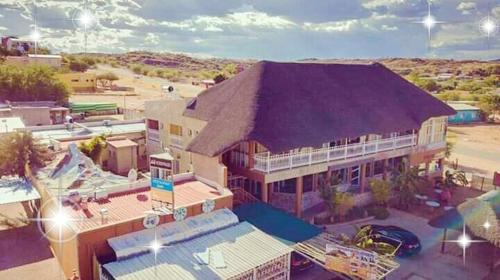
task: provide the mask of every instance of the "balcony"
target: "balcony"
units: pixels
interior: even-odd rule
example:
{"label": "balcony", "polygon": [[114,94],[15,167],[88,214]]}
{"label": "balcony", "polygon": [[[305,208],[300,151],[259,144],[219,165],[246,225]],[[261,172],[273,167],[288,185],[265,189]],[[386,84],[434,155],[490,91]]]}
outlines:
{"label": "balcony", "polygon": [[159,142],[160,141],[160,137],[159,130],[151,129],[147,129],[147,139],[151,141]]}
{"label": "balcony", "polygon": [[183,147],[183,140],[181,136],[173,135],[171,133],[170,138],[170,145],[174,147],[182,149]]}
{"label": "balcony", "polygon": [[417,135],[406,135],[385,139],[375,140],[366,142],[325,148],[315,149],[305,151],[275,155],[271,155],[268,153],[261,153],[254,155],[254,169],[263,172],[270,172],[288,169],[339,160],[355,159],[355,158],[374,154],[382,152],[415,146],[417,142]]}

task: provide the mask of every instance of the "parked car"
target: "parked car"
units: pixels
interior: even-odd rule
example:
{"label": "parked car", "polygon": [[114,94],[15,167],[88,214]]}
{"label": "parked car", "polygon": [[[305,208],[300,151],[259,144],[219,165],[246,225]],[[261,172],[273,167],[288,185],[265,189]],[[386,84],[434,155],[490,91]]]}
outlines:
{"label": "parked car", "polygon": [[296,274],[314,267],[314,263],[312,261],[305,257],[295,252],[292,252],[291,259],[291,272],[292,274]]}
{"label": "parked car", "polygon": [[396,256],[401,257],[408,257],[417,254],[421,251],[421,244],[419,239],[416,235],[409,231],[399,227],[395,226],[369,225],[365,225],[360,228],[371,227],[371,237],[374,242],[381,242],[389,244],[395,247],[395,248],[399,247],[396,252]]}

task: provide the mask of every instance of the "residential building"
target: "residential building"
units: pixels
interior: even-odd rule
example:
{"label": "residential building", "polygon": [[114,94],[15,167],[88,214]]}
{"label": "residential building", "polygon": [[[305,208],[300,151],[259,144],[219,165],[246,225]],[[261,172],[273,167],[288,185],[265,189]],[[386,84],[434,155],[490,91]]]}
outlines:
{"label": "residential building", "polygon": [[451,124],[468,124],[478,122],[482,121],[481,120],[481,109],[477,107],[468,104],[458,103],[448,103],[448,105],[452,107],[457,113],[453,115],[448,118],[448,122]]}
{"label": "residential building", "polygon": [[62,57],[59,55],[41,55],[29,54],[26,56],[7,56],[5,62],[7,64],[21,65],[36,64],[41,64],[50,66],[56,68],[60,68],[62,63]]}
{"label": "residential building", "polygon": [[165,99],[146,103],[146,139],[148,153],[169,149],[176,160],[180,171],[189,170],[231,189],[242,188],[264,202],[301,216],[303,212],[321,204],[319,189],[320,178],[335,175],[342,181],[339,189],[357,194],[359,205],[369,200],[368,183],[371,178],[388,178],[387,170],[407,159],[411,166],[422,166],[427,176],[439,175],[446,145],[445,139],[448,116],[456,113],[453,109],[380,64],[358,65],[300,63],[282,63],[263,61],[232,78],[206,90],[190,101],[183,99]]}
{"label": "residential building", "polygon": [[6,116],[19,117],[22,119],[26,126],[34,126],[58,124],[62,124],[69,113],[69,109],[58,105],[53,101],[17,101],[11,102],[7,101],[6,103],[0,104],[0,116]]}
{"label": "residential building", "polygon": [[115,174],[124,175],[126,176],[131,169],[138,169],[138,158],[140,158],[138,147],[139,146],[136,142],[132,141],[125,137],[111,137],[107,139],[106,138],[108,156],[107,163],[107,168]]}
{"label": "residential building", "polygon": [[3,47],[8,51],[17,50],[21,53],[25,53],[34,48],[36,43],[34,41],[30,40],[20,39],[16,37],[12,36],[1,37],[1,42]]}
{"label": "residential building", "polygon": [[74,92],[95,92],[97,89],[97,78],[95,73],[81,72],[73,72],[75,73],[70,73],[58,74],[57,77],[62,81],[68,85]]}
{"label": "residential building", "polygon": [[18,117],[6,117],[8,118],[1,117],[0,120],[0,134],[5,133],[9,133],[25,129],[25,126],[22,120]]}

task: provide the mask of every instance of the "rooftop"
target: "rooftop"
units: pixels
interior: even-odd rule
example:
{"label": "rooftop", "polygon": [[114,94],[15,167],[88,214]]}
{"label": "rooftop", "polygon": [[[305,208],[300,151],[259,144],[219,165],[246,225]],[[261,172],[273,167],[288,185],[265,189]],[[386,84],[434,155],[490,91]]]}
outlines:
{"label": "rooftop", "polygon": [[478,111],[481,109],[479,108],[468,104],[460,103],[449,103],[447,104],[455,110],[458,111],[471,110]]}
{"label": "rooftop", "polygon": [[40,198],[40,194],[33,187],[31,183],[27,180],[16,177],[2,177],[0,180],[0,205],[28,201],[38,199]]}
{"label": "rooftop", "polygon": [[456,114],[453,109],[382,65],[378,63],[367,65],[342,64],[285,63],[262,61],[243,72],[202,92],[187,105],[185,116],[207,121],[207,125],[190,143],[186,150],[210,156],[218,155],[241,141],[253,140],[265,146],[273,153],[278,153],[301,147],[316,147],[336,139],[357,137],[369,134],[379,134],[417,129],[429,118]]}
{"label": "rooftop", "polygon": [[20,117],[9,117],[7,118],[0,118],[0,133],[11,132],[12,132],[19,129],[23,129],[26,127]]}
{"label": "rooftop", "polygon": [[108,135],[115,135],[140,132],[145,131],[145,125],[143,121],[135,121],[133,122],[127,121],[110,122],[108,126],[102,122],[75,124],[73,130],[68,130],[65,125],[40,126],[27,128],[32,131],[34,137],[36,138],[48,140],[50,139],[63,141],[67,140],[89,138],[103,134]]}
{"label": "rooftop", "polygon": [[107,144],[115,148],[133,147],[138,145],[136,142],[132,141],[129,139],[121,139],[117,140],[109,139],[111,140],[107,140]]}
{"label": "rooftop", "polygon": [[[230,279],[264,264],[290,253],[292,248],[280,242],[245,221],[244,222],[200,236],[196,238],[174,244],[160,250],[156,257],[158,265],[154,266],[154,255],[150,253],[122,261],[105,264],[105,269],[117,280],[126,280],[131,279],[138,280],[155,279],[155,271],[160,279]],[[209,263],[205,264],[194,257],[204,253],[208,249],[209,255]],[[217,265],[216,259],[223,262],[223,267]],[[219,252],[219,257],[214,256]]]}
{"label": "rooftop", "polygon": [[[73,223],[74,230],[78,232],[88,231],[100,227],[140,218],[145,216],[147,212],[152,211],[152,205],[149,187],[110,194],[107,200],[88,202],[88,210],[84,210],[79,206],[73,206],[67,205],[63,208],[70,218],[78,220]],[[208,199],[216,199],[233,195],[228,189],[222,195],[213,187],[194,179],[175,183],[174,199],[176,207],[186,207],[194,204],[198,204]],[[108,220],[107,224],[103,225],[101,219],[100,210],[104,208],[108,210]]]}

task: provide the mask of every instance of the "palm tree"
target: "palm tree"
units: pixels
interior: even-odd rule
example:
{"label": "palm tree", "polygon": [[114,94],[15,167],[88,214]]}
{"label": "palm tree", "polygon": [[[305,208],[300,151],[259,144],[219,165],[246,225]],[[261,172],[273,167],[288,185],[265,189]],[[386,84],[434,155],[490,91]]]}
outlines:
{"label": "palm tree", "polygon": [[6,135],[0,138],[0,176],[9,175],[17,175],[20,177],[25,177],[26,173],[26,166],[37,167],[43,166],[50,157],[48,150],[35,139],[30,132],[14,132]]}
{"label": "palm tree", "polygon": [[408,205],[413,202],[419,186],[421,183],[426,181],[425,178],[420,176],[419,174],[421,170],[417,167],[409,167],[408,161],[407,159],[403,159],[400,164],[391,170],[391,178],[390,180],[393,187],[394,188],[399,190],[399,202],[400,206],[405,205],[408,209]]}
{"label": "palm tree", "polygon": [[340,182],[339,178],[336,176],[331,176],[329,177],[325,176],[319,178],[319,194],[323,201],[327,209],[332,217],[335,213],[335,201],[334,201],[336,194],[336,187]]}

